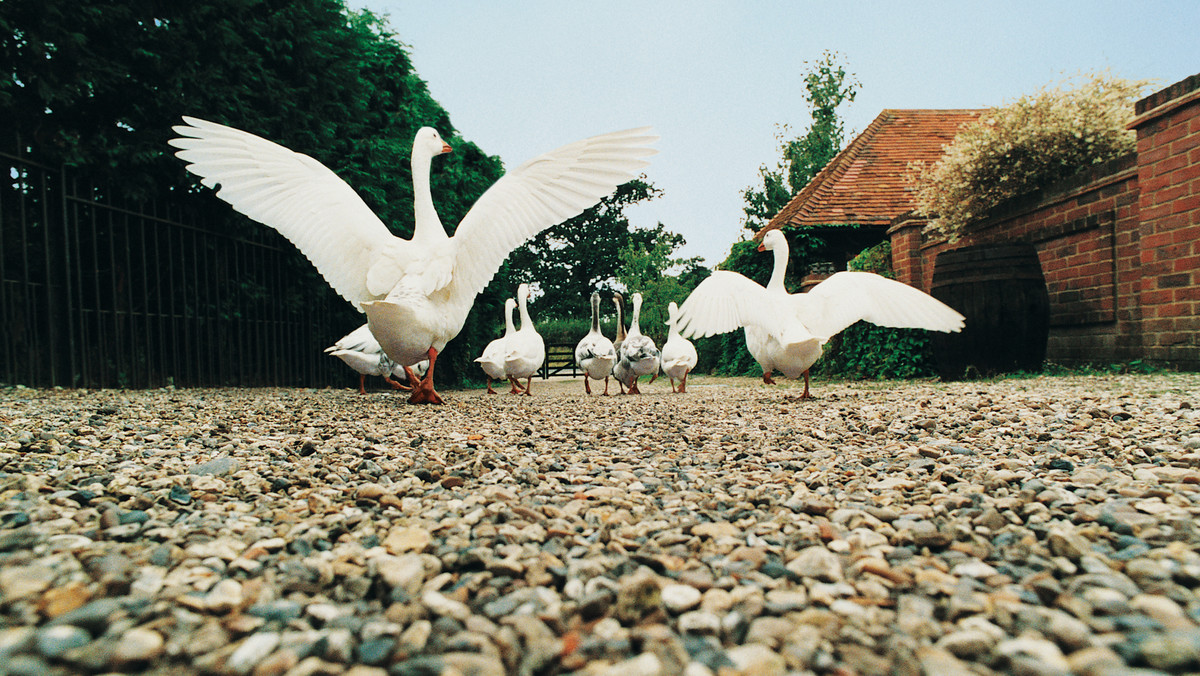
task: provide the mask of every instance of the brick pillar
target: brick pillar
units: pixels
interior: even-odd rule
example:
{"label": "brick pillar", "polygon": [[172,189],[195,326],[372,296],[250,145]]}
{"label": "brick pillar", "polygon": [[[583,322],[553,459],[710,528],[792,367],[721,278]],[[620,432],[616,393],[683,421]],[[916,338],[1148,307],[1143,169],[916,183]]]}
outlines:
{"label": "brick pillar", "polygon": [[921,249],[922,241],[922,229],[928,220],[911,212],[895,217],[887,231],[891,244],[892,266],[896,279],[917,288],[928,291],[928,285],[924,277],[923,253]]}
{"label": "brick pillar", "polygon": [[1200,369],[1200,75],[1195,75],[1138,102],[1135,119],[1130,126],[1138,135],[1138,210],[1141,222],[1139,242],[1141,278],[1140,301],[1144,347],[1147,358],[1192,370]]}

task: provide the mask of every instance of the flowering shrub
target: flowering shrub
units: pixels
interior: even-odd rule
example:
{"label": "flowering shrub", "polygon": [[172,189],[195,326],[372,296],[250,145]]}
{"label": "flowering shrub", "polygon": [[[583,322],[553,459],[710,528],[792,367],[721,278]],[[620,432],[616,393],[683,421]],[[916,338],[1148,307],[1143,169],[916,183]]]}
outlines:
{"label": "flowering shrub", "polygon": [[1150,82],[1119,79],[1105,73],[1089,73],[1021,98],[1008,105],[990,110],[977,122],[962,129],[937,163],[930,165],[914,161],[908,168],[920,214],[930,217],[929,229],[955,241],[964,225],[985,215],[989,210],[1007,199],[1045,187],[1093,164],[1102,163],[1134,151],[1136,144],[1135,132],[1125,129],[1133,116],[1134,104]]}

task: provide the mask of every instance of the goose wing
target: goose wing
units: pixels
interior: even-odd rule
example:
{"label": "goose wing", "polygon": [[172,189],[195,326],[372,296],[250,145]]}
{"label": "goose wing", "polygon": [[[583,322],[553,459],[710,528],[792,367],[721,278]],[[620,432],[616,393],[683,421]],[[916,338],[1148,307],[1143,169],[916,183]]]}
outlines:
{"label": "goose wing", "polygon": [[922,291],[900,282],[867,272],[843,271],[835,274],[815,286],[809,292],[790,296],[795,315],[811,333],[824,339],[836,334],[861,319],[881,326],[900,328],[918,328],[943,332],[956,332],[962,329],[965,320],[961,314]]}
{"label": "goose wing", "polygon": [[362,353],[382,354],[382,349],[378,342],[370,331],[368,323],[363,325],[341,338],[332,346],[326,348],[325,352],[331,352],[338,350],[356,351]]}
{"label": "goose wing", "polygon": [[761,285],[738,273],[730,271],[716,271],[698,285],[680,307],[678,325],[680,334],[685,337],[705,337],[735,330],[745,326],[759,326],[773,333],[778,332],[781,327],[780,316],[785,314],[772,301],[771,294]]}
{"label": "goose wing", "polygon": [[454,268],[454,283],[459,293],[473,295],[483,290],[509,253],[528,239],[547,228],[577,215],[611,193],[617,186],[634,178],[636,171],[649,163],[644,158],[657,152],[649,145],[658,138],[646,127],[593,137],[564,146],[530,160],[505,175],[488,189],[471,208],[457,228],[454,239],[457,245]]}
{"label": "goose wing", "polygon": [[411,244],[393,235],[348,184],[317,160],[252,134],[212,122],[184,116],[185,125],[172,127],[180,136],[167,142],[178,150],[176,156],[188,163],[187,169],[201,178],[202,185],[217,189],[216,195],[237,211],[280,232],[310,260],[327,282],[342,296],[354,304],[384,296],[391,289],[369,289],[367,281],[371,267],[387,256],[407,257]]}

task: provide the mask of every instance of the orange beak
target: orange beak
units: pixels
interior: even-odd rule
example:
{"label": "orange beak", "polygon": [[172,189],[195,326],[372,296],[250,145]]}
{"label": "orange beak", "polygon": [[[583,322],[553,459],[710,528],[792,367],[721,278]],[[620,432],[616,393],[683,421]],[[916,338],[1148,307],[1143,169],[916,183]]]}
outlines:
{"label": "orange beak", "polygon": [[757,248],[757,252],[761,252],[765,251],[765,246],[764,244],[760,244]]}
{"label": "orange beak", "polygon": [[444,143],[441,152],[444,154],[453,152],[453,149],[448,144]]}

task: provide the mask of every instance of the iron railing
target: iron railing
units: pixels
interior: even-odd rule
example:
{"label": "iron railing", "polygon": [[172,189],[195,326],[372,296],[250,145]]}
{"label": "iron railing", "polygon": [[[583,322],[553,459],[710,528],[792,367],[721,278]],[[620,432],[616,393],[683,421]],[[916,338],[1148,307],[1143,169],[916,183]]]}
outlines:
{"label": "iron railing", "polygon": [[232,210],[206,195],[173,203],[127,204],[108,196],[103,188],[84,183],[63,169],[43,166],[22,153],[0,153],[4,176],[0,199],[0,383],[39,387],[286,386],[344,385],[354,377],[344,365],[321,351],[363,320],[323,283],[298,283],[316,275],[310,264],[283,238],[267,227],[244,228],[250,235],[231,235],[211,226],[230,222]]}

